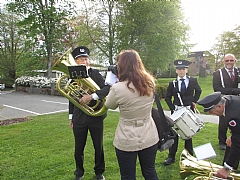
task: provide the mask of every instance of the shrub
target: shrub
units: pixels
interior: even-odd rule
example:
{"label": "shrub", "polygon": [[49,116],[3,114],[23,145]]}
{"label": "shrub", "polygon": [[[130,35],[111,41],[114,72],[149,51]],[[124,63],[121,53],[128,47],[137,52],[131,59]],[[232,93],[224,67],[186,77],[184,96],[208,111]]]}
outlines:
{"label": "shrub", "polygon": [[168,84],[156,84],[155,90],[157,95],[158,95],[160,99],[166,98],[165,97],[167,90]]}
{"label": "shrub", "polygon": [[0,84],[5,84],[5,88],[12,88],[12,87],[14,83],[14,79],[8,78],[1,78],[0,80]]}
{"label": "shrub", "polygon": [[31,77],[29,76],[23,76],[21,77],[16,79],[15,82],[18,86],[30,87],[31,82],[33,86],[36,87],[42,88],[43,87],[51,87],[51,83],[56,83],[57,78],[56,80],[56,78],[47,79],[49,78],[38,76]]}

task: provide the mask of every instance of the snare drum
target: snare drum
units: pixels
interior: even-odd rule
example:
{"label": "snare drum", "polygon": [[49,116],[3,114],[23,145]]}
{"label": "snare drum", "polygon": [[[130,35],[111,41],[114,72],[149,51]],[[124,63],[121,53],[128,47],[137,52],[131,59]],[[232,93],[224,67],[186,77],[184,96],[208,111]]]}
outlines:
{"label": "snare drum", "polygon": [[184,107],[184,106],[180,108],[171,115],[170,118],[172,118],[174,122],[174,127],[172,128],[176,131],[180,138],[186,140],[191,138],[199,132],[199,131],[204,125],[203,121],[198,117],[196,115],[189,107]]}

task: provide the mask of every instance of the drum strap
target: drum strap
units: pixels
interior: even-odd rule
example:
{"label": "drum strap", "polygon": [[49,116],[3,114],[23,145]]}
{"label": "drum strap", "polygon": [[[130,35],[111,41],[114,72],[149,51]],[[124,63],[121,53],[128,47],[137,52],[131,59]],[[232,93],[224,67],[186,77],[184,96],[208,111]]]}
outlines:
{"label": "drum strap", "polygon": [[222,71],[223,70],[219,69],[221,82],[222,83],[222,87],[225,88],[225,85],[224,84]]}
{"label": "drum strap", "polygon": [[[182,106],[183,106],[183,102],[180,95],[179,91],[176,92],[178,92],[177,95],[180,101],[181,105]],[[175,83],[177,83],[177,81],[173,80],[173,85],[175,89],[176,87]]]}

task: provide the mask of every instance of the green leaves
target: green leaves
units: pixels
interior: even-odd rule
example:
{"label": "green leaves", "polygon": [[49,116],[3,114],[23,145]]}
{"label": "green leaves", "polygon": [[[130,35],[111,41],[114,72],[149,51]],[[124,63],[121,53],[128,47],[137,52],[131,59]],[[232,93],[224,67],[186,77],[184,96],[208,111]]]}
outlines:
{"label": "green leaves", "polygon": [[150,1],[152,2],[147,2],[127,3],[122,5],[122,13],[119,20],[120,24],[117,28],[118,38],[121,39],[118,49],[127,49],[132,48],[139,51],[145,66],[149,70],[153,72],[159,67],[161,67],[161,70],[167,69],[169,63],[174,61],[180,54],[186,40],[186,31],[188,30],[188,26],[183,23],[184,19],[182,14],[180,10],[180,3],[177,1]]}

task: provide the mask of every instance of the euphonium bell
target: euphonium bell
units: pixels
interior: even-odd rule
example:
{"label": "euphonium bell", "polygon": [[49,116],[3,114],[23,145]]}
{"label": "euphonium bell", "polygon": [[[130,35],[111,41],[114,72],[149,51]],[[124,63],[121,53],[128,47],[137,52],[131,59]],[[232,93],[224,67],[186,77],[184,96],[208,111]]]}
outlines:
{"label": "euphonium bell", "polygon": [[[184,150],[183,150],[180,156],[180,160],[179,164],[180,168],[180,175],[182,179],[187,179],[188,176],[193,175],[199,175],[193,180],[224,180],[224,179],[214,176],[214,173],[218,170],[222,168],[223,166],[218,165],[207,161],[202,160],[198,160],[194,157],[190,155],[186,149]],[[232,171],[230,173],[230,178],[228,179],[236,180],[240,180],[240,173]]]}
{"label": "euphonium bell", "polygon": [[85,78],[78,77],[75,79],[70,79],[69,71],[68,70],[68,66],[74,66],[78,65],[76,64],[74,59],[71,54],[71,49],[70,49],[64,53],[54,65],[53,64],[52,70],[56,70],[65,73],[57,80],[56,84],[56,88],[59,92],[59,93],[65,97],[77,107],[83,111],[86,114],[90,116],[100,116],[106,113],[108,109],[106,108],[105,103],[105,99],[100,100],[92,101],[88,104],[82,105],[79,103],[79,99],[85,94],[91,94],[100,89],[96,83],[89,77]]}

